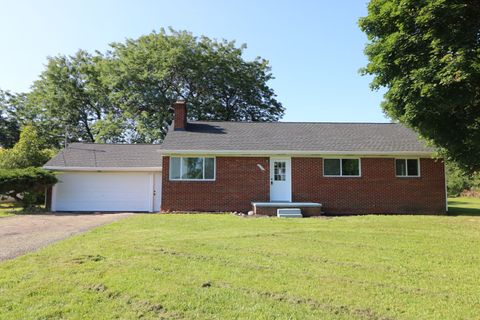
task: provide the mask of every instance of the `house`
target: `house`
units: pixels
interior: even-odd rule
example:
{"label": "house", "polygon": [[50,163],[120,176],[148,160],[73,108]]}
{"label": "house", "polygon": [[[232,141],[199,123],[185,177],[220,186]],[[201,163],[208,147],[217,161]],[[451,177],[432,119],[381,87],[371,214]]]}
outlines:
{"label": "house", "polygon": [[59,183],[52,189],[52,211],[235,211],[246,212],[254,209],[257,213],[274,214],[277,208],[299,207],[308,215],[318,214],[319,206],[327,214],[407,213],[440,214],[446,211],[445,175],[443,162],[432,158],[433,150],[420,141],[412,130],[395,123],[295,123],[283,122],[271,123],[243,122],[187,121],[187,105],[179,100],[174,105],[174,121],[162,145],[72,144],[46,164],[45,168],[60,171]]}

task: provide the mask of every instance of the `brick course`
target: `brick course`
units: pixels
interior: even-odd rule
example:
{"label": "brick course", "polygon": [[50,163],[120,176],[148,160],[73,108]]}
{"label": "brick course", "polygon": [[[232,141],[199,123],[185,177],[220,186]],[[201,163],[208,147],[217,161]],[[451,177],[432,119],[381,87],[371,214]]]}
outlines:
{"label": "brick course", "polygon": [[[445,183],[443,162],[422,158],[420,162],[421,178],[400,178],[395,176],[395,160],[391,158],[361,158],[362,176],[354,178],[342,177],[323,177],[322,158],[310,158],[292,157],[292,202],[322,202],[324,212],[334,214],[401,213],[439,214],[445,212]],[[169,156],[164,156],[163,161],[162,194],[162,211],[238,211],[245,212],[252,210],[251,201],[269,201],[269,157],[216,157],[216,181],[169,181]],[[266,170],[260,170],[256,164],[261,164]]]}
{"label": "brick course", "polygon": [[[163,157],[162,192],[162,211],[232,211],[247,212],[252,209],[251,204],[252,201],[269,201],[269,166],[267,157],[216,157],[216,181],[169,181],[169,157]],[[261,164],[265,170],[264,172],[256,165]]]}
{"label": "brick course", "polygon": [[322,203],[324,212],[337,214],[344,213],[364,214],[371,213],[401,213],[440,214],[445,212],[445,182],[443,162],[425,158],[420,159],[420,177],[395,177],[395,158],[361,158],[361,177],[323,177],[323,162],[321,158],[292,158],[292,201],[306,201]]}

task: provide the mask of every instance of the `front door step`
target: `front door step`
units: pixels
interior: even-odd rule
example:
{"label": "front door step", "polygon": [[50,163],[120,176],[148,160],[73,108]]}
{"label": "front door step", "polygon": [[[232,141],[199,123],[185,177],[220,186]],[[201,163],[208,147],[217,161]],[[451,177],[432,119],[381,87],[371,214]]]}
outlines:
{"label": "front door step", "polygon": [[301,214],[303,217],[320,216],[322,213],[322,204],[318,203],[308,202],[252,202],[253,209],[253,213],[257,215],[277,216],[277,209],[299,209]]}

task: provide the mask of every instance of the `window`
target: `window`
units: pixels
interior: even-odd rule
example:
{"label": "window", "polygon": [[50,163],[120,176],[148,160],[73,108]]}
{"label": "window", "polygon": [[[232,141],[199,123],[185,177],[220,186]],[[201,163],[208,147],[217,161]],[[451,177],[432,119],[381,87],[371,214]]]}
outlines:
{"label": "window", "polygon": [[170,180],[215,180],[215,158],[209,157],[170,157]]}
{"label": "window", "polygon": [[417,159],[396,159],[395,161],[396,169],[395,167],[396,172],[396,176],[401,177],[418,177],[420,176],[419,167],[419,160]]}
{"label": "window", "polygon": [[274,164],[274,181],[286,181],[286,162],[284,161],[275,161]]}
{"label": "window", "polygon": [[323,164],[324,172],[324,176],[360,176],[360,159],[352,159],[346,158],[348,159],[324,159]]}

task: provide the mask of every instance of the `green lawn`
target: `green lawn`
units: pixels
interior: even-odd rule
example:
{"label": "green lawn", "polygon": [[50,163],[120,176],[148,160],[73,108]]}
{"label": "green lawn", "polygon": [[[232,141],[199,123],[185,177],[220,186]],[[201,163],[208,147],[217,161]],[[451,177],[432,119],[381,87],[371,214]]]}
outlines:
{"label": "green lawn", "polygon": [[449,210],[448,215],[464,215],[468,216],[471,215],[476,216],[480,216],[480,198],[464,198],[461,197],[457,198],[449,198]]}
{"label": "green lawn", "polygon": [[50,246],[37,252],[0,264],[0,319],[111,319],[161,318],[184,319],[473,319],[480,315],[480,216],[461,216],[462,212],[475,215],[473,202],[463,199],[458,201],[467,211],[457,208],[456,216],[370,216],[300,219],[244,218],[228,215],[136,215]]}
{"label": "green lawn", "polygon": [[13,203],[0,203],[0,218],[3,217],[5,217],[13,215],[17,212],[21,210],[21,207]]}

